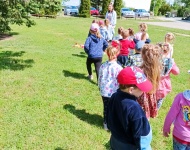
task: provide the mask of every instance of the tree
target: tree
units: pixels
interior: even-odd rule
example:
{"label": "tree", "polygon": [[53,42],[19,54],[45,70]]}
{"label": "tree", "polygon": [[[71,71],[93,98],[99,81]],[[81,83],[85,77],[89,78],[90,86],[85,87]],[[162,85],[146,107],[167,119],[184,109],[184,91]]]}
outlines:
{"label": "tree", "polygon": [[101,8],[103,4],[103,0],[91,0],[91,6],[94,7],[99,10],[99,8]]}
{"label": "tree", "polygon": [[161,6],[163,1],[166,1],[164,0],[151,0],[151,3],[150,10],[153,11],[155,16],[159,15],[158,14],[158,10],[159,10]]}
{"label": "tree", "polygon": [[103,15],[105,15],[108,9],[108,6],[111,2],[111,0],[103,0],[102,12],[100,13]]}
{"label": "tree", "polygon": [[81,0],[81,4],[79,10],[79,16],[87,18],[91,17],[90,16],[90,0]]}
{"label": "tree", "polygon": [[123,2],[122,0],[115,0],[114,5],[114,10],[116,11],[117,15],[117,16],[121,16],[121,10]]}
{"label": "tree", "polygon": [[186,8],[190,7],[190,0],[181,0],[182,3],[184,3]]}
{"label": "tree", "polygon": [[160,15],[165,15],[167,13],[165,12],[170,12],[171,10],[171,6],[170,5],[165,2],[167,1],[163,1],[161,6],[158,11],[162,14]]}
{"label": "tree", "polygon": [[5,0],[1,0],[0,3],[0,33],[5,33],[3,32],[10,31],[11,29],[10,24],[14,24],[21,25],[26,24],[26,26],[30,27],[35,24],[30,18],[30,10],[31,10],[29,6],[29,2],[28,1],[14,0],[8,0],[10,1]]}

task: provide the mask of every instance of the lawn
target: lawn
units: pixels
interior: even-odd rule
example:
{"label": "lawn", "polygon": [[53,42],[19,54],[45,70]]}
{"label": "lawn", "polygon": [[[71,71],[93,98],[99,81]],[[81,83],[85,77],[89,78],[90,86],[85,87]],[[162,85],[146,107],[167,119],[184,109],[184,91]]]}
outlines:
{"label": "lawn", "polygon": [[[56,19],[35,18],[37,25],[31,28],[23,26],[12,26],[13,30],[12,37],[0,41],[0,149],[5,149],[42,150],[40,149],[63,150],[71,149],[80,150],[96,150],[109,149],[109,141],[110,133],[103,130],[102,106],[102,102],[95,79],[91,83],[87,78],[87,73],[85,64],[86,60],[86,56],[83,49],[72,47],[76,43],[83,44],[88,34],[89,27],[93,19],[74,18],[66,17],[61,17]],[[171,150],[172,141],[171,137],[165,139],[162,135],[162,128],[165,116],[170,107],[174,97],[177,93],[190,88],[190,75],[186,74],[190,67],[190,37],[186,37],[181,35],[176,35],[174,47],[174,55],[175,61],[179,67],[181,72],[179,76],[172,76],[173,91],[166,98],[157,118],[150,121],[153,131],[153,137],[152,146],[154,150]],[[166,28],[150,25],[148,32],[153,43],[163,41],[165,33],[172,32],[186,34],[190,35],[190,31]],[[137,32],[139,22],[144,20],[123,20],[118,20],[117,27],[122,26],[127,28],[131,27]],[[104,61],[108,58],[104,54]]]}

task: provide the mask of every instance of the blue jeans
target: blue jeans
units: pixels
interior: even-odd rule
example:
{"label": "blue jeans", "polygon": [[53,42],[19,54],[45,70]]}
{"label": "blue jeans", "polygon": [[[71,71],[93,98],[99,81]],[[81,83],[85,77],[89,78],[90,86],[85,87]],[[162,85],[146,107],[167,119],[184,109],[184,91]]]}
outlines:
{"label": "blue jeans", "polygon": [[190,145],[187,145],[179,143],[177,140],[176,141],[174,137],[173,140],[173,150],[190,150]]}

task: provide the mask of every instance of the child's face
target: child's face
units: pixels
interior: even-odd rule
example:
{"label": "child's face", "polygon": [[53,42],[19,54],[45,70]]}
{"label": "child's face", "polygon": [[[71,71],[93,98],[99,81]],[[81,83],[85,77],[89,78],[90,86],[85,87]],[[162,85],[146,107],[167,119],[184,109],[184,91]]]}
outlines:
{"label": "child's face", "polygon": [[132,90],[131,88],[131,93],[129,94],[136,96],[134,97],[139,97],[144,93],[138,88],[133,88]]}

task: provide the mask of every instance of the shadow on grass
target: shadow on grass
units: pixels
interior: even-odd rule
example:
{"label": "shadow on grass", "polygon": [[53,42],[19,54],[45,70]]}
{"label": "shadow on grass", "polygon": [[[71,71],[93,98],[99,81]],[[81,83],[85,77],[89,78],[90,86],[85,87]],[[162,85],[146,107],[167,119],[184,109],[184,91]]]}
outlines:
{"label": "shadow on grass", "polygon": [[15,35],[18,35],[20,33],[16,32],[12,32],[8,33],[0,34],[0,40],[4,40],[10,38]]}
{"label": "shadow on grass", "polygon": [[67,150],[59,147],[58,147],[54,149],[57,150]]}
{"label": "shadow on grass", "polygon": [[110,143],[110,141],[108,141],[108,142],[104,144],[104,145],[106,149],[107,150],[111,150]]}
{"label": "shadow on grass", "polygon": [[22,55],[26,52],[24,51],[15,52],[9,51],[3,51],[1,52],[0,53],[0,70],[6,69],[15,70],[13,71],[20,70],[24,70],[26,68],[32,67],[32,65],[34,62],[34,60],[32,59],[27,59],[25,60],[17,58],[22,56],[24,56]]}
{"label": "shadow on grass", "polygon": [[92,125],[99,126],[97,127],[102,127],[103,125],[103,120],[102,116],[95,114],[93,114],[87,113],[85,109],[80,110],[75,108],[76,107],[70,104],[67,104],[63,106],[64,107],[62,108],[67,110],[81,120],[86,122]]}
{"label": "shadow on grass", "polygon": [[97,84],[97,83],[93,81],[88,79],[88,77],[84,74],[73,72],[71,72],[67,70],[64,70],[62,71],[65,77],[70,77],[78,79],[83,79],[87,80],[93,84]]}
{"label": "shadow on grass", "polygon": [[75,56],[83,58],[87,58],[87,56],[85,52],[80,52],[80,54],[72,54],[72,56]]}

